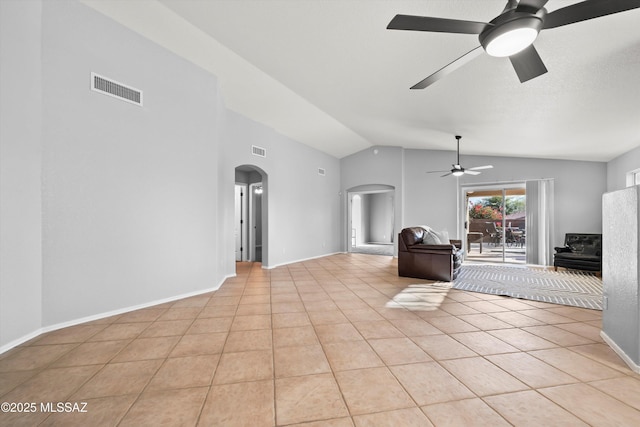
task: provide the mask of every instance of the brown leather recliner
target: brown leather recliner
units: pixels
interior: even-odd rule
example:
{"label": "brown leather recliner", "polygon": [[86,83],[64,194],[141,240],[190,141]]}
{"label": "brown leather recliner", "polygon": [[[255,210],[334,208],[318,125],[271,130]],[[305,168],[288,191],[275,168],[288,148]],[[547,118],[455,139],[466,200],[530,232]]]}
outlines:
{"label": "brown leather recliner", "polygon": [[423,227],[410,227],[402,230],[398,239],[398,276],[444,281],[451,281],[455,279],[462,263],[464,253],[461,240],[450,240],[450,244],[426,244],[422,241],[428,233]]}

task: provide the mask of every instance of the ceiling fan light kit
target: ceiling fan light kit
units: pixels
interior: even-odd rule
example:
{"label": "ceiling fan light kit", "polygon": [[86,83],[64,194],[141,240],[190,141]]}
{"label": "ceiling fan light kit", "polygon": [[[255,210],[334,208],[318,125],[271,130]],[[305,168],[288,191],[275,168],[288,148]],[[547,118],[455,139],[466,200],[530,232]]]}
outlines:
{"label": "ceiling fan light kit", "polygon": [[514,12],[506,16],[502,15],[497,18],[480,33],[479,40],[485,51],[490,55],[496,57],[507,57],[522,51],[531,45],[537,37],[542,27],[543,21],[538,15],[543,13],[541,8],[537,15],[533,16],[517,12]]}

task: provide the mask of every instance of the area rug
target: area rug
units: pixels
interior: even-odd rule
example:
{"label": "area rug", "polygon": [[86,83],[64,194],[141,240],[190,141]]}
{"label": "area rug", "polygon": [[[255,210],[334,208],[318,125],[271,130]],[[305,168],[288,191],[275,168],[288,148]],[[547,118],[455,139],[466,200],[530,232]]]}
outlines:
{"label": "area rug", "polygon": [[457,278],[451,284],[454,289],[498,295],[502,295],[517,298],[598,310],[602,310],[602,297],[603,293],[602,280],[594,275],[577,271],[556,271],[519,266],[507,266],[488,264],[463,264]]}

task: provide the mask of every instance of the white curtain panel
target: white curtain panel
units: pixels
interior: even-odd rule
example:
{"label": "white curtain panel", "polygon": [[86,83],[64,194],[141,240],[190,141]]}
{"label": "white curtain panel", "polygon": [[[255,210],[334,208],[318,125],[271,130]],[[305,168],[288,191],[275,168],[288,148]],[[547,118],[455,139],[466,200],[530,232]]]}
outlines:
{"label": "white curtain panel", "polygon": [[552,265],[553,261],[554,196],[554,179],[528,180],[526,184],[526,261],[529,264],[546,265]]}

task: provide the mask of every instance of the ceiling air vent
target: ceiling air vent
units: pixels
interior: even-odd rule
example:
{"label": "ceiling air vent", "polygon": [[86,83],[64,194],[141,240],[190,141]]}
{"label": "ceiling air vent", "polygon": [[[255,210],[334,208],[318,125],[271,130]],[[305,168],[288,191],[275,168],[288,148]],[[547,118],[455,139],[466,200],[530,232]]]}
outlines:
{"label": "ceiling air vent", "polygon": [[91,90],[131,103],[142,106],[143,96],[142,91],[122,84],[94,73],[91,73]]}
{"label": "ceiling air vent", "polygon": [[252,148],[252,154],[256,156],[263,157],[263,158],[266,157],[266,149],[264,148],[253,145]]}
{"label": "ceiling air vent", "polygon": [[326,174],[326,172],[324,168],[318,168],[318,174],[322,176],[325,176]]}

